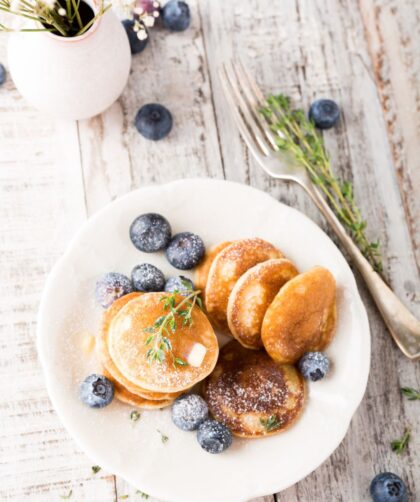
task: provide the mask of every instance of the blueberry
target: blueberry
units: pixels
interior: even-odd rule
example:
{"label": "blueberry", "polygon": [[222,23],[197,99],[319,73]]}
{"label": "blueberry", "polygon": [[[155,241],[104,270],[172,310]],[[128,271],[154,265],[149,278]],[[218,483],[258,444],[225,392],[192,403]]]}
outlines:
{"label": "blueberry", "polygon": [[172,128],[173,121],[172,116],[168,109],[161,105],[155,103],[151,103],[143,106],[139,109],[135,118],[135,125],[139,133],[147,139],[156,141],[161,139],[168,135]]}
{"label": "blueberry", "polygon": [[5,68],[3,64],[0,63],[0,85],[3,85],[5,83],[6,79],[6,77],[7,73]]}
{"label": "blueberry", "polygon": [[167,247],[170,241],[172,232],[169,222],[161,215],[154,213],[147,213],[136,218],[132,223],[130,227],[130,238],[135,247],[141,251],[149,253],[161,250]]}
{"label": "blueberry", "polygon": [[309,113],[309,117],[315,124],[319,129],[328,129],[332,127],[336,124],[338,120],[340,115],[340,111],[338,106],[333,100],[327,99],[320,99],[313,102],[310,108]]}
{"label": "blueberry", "polygon": [[132,292],[133,288],[130,279],[123,274],[111,272],[104,275],[102,278],[97,281],[95,291],[96,298],[98,302],[102,307],[107,308],[117,299]]}
{"label": "blueberry", "polygon": [[165,284],[165,279],[164,275],[158,268],[151,264],[143,263],[143,264],[136,266],[133,270],[131,275],[134,288],[136,291],[151,292],[163,291]]}
{"label": "blueberry", "polygon": [[305,379],[313,381],[317,381],[325,377],[329,370],[329,360],[323,353],[319,352],[307,352],[299,361],[298,366],[301,373]]}
{"label": "blueberry", "polygon": [[229,448],[232,443],[232,435],[229,429],[223,424],[212,419],[208,419],[199,425],[197,435],[197,439],[201,447],[208,452],[215,454],[220,453]]}
{"label": "blueberry", "polygon": [[208,418],[208,408],[206,403],[202,397],[196,394],[190,394],[179,397],[175,400],[172,406],[172,420],[176,426],[185,431],[189,431],[196,430],[201,423]]}
{"label": "blueberry", "polygon": [[187,3],[183,1],[175,0],[171,0],[166,3],[162,10],[162,20],[164,27],[172,31],[183,31],[187,29],[190,24],[191,20],[191,16],[189,7]]}
{"label": "blueberry", "polygon": [[138,32],[134,31],[135,24],[134,20],[127,19],[122,21],[122,23],[126,31],[130,44],[131,54],[136,54],[141,52],[145,49],[148,44],[149,38],[142,39],[142,40],[138,38]]}
{"label": "blueberry", "polygon": [[184,232],[175,235],[170,242],[166,250],[166,255],[169,262],[176,268],[183,270],[187,270],[192,268],[199,264],[205,253],[205,249],[203,241],[198,235],[188,232]]}
{"label": "blueberry", "polygon": [[109,379],[104,376],[96,374],[91,374],[83,381],[80,387],[80,397],[83,402],[90,407],[95,408],[102,408],[110,404],[114,396],[114,384]]}
{"label": "blueberry", "polygon": [[374,502],[408,502],[408,492],[405,484],[399,476],[389,472],[385,472],[377,475],[372,481],[370,487],[370,493]]}
{"label": "blueberry", "polygon": [[191,293],[194,289],[194,285],[192,281],[188,278],[184,276],[178,276],[174,277],[170,277],[166,282],[164,289],[164,291],[169,292],[174,292],[176,291],[181,294],[185,295]]}

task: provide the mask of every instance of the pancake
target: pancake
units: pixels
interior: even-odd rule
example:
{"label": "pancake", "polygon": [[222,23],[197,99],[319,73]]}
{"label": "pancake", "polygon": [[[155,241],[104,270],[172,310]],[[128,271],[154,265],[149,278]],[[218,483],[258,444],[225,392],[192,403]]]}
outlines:
{"label": "pancake", "polygon": [[[164,308],[163,297],[171,295],[163,293],[146,293],[132,300],[123,307],[114,318],[109,328],[108,341],[109,353],[116,367],[123,376],[132,383],[149,391],[174,393],[184,391],[205,378],[213,369],[216,363],[218,355],[218,342],[212,327],[206,316],[199,307],[194,306],[192,310],[192,325],[184,325],[180,316],[176,316],[176,328],[175,333],[166,334],[172,346],[171,352],[165,352],[165,359],[161,362],[157,361],[149,362],[147,355],[148,351],[153,347],[153,342],[146,344],[146,340],[150,337],[150,333],[146,331],[160,318],[169,313]],[[202,356],[200,361],[182,366],[173,364],[176,357],[188,362],[198,348]],[[184,296],[176,295],[175,299],[176,305],[185,300]]]}
{"label": "pancake", "polygon": [[283,285],[299,273],[293,264],[288,259],[272,259],[258,264],[251,268],[242,275],[236,283],[229,297],[227,312],[227,318],[230,331],[235,338],[245,347],[252,349],[258,349],[262,347],[261,332],[261,326],[267,309]]}
{"label": "pancake", "polygon": [[303,356],[306,351],[323,351],[333,338],[336,322],[336,285],[334,277],[327,269],[320,267],[315,267],[308,272],[298,275],[283,286],[267,310],[262,324],[261,337],[265,348],[270,356],[275,360],[282,363],[294,363]]}
{"label": "pancake", "polygon": [[229,427],[234,435],[249,438],[256,438],[276,434],[282,432],[291,426],[301,414],[306,396],[306,386],[303,378],[294,366],[276,363],[263,351],[248,350],[240,345],[237,341],[233,340],[221,349],[219,360],[215,370],[205,382],[204,395],[213,416]]}
{"label": "pancake", "polygon": [[219,252],[211,265],[205,290],[205,303],[208,314],[214,323],[224,329],[228,330],[227,319],[227,309],[229,296],[235,284],[242,274],[252,267],[259,263],[270,259],[279,258],[283,258],[282,253],[271,244],[259,238],[250,238],[236,241]]}
{"label": "pancake", "polygon": [[[194,282],[196,290],[200,290],[204,293],[205,289],[210,268],[217,254],[221,251],[226,247],[231,244],[228,240],[217,245],[207,252],[206,253],[204,258],[197,268],[195,270],[195,275]],[[203,300],[204,298],[204,294],[202,294]]]}
{"label": "pancake", "polygon": [[165,407],[171,405],[173,402],[173,400],[163,400],[155,401],[142,398],[139,396],[131,393],[115,380],[109,372],[104,368],[102,374],[112,381],[114,385],[114,394],[117,399],[122,402],[133,406],[138,408],[145,409],[157,409]]}
{"label": "pancake", "polygon": [[104,312],[102,322],[101,330],[97,338],[96,347],[101,363],[112,376],[113,380],[117,382],[131,394],[144,399],[157,400],[172,400],[179,396],[181,392],[173,393],[165,393],[148,391],[134,384],[124,377],[116,367],[109,354],[107,338],[110,324],[116,315],[127,303],[144,293],[136,292],[126,295],[118,299]]}

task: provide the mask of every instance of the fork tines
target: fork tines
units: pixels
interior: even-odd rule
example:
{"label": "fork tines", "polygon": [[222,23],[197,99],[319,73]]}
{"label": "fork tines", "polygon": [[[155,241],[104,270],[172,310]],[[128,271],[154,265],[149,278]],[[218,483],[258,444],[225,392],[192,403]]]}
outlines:
{"label": "fork tines", "polygon": [[224,93],[233,114],[235,121],[246,144],[257,159],[262,155],[268,157],[273,150],[278,150],[273,132],[266,120],[262,115],[260,110],[267,105],[264,96],[253,78],[240,61],[231,61],[228,63],[223,64],[219,71],[221,81]]}

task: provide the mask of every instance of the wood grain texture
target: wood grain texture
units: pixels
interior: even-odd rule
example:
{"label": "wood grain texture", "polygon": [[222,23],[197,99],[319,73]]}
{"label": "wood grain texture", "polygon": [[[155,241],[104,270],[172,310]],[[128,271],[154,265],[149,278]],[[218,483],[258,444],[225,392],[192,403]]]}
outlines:
{"label": "wood grain texture", "polygon": [[[0,90],[0,288],[1,374],[0,499],[19,501],[26,497],[36,502],[56,500],[73,488],[72,500],[111,502],[129,494],[128,500],[145,500],[126,482],[102,471],[93,476],[90,462],[63,429],[48,400],[35,351],[35,323],[39,298],[47,273],[84,219],[118,196],[142,185],[195,176],[224,178],[252,184],[307,214],[328,231],[312,204],[297,187],[271,181],[259,170],[237,133],[218,83],[217,67],[225,58],[240,56],[266,92],[285,92],[306,107],[315,97],[330,96],[339,102],[344,113],[339,127],[325,134],[336,172],[354,182],[357,199],[369,221],[369,234],[383,242],[385,274],[404,302],[420,316],[419,244],[420,240],[420,181],[417,163],[420,142],[419,105],[420,5],[413,0],[256,0],[229,3],[218,0],[190,0],[194,25],[184,33],[172,34],[154,29],[149,48],[135,57],[129,83],[121,99],[101,116],[77,124],[53,122],[25,105],[9,81]],[[420,387],[420,365],[407,362],[393,344],[361,280],[358,286],[369,313],[372,335],[372,367],[367,393],[342,444],[321,467],[300,483],[275,496],[277,502],[369,501],[368,486],[375,473],[389,469],[401,475],[409,484],[413,501],[420,496],[420,404],[401,399],[399,386]],[[174,130],[166,140],[156,143],[145,141],[132,126],[135,114],[140,105],[153,101],[165,104],[174,115]],[[401,435],[407,425],[414,433],[407,453],[400,457],[392,453],[388,443]],[[0,62],[5,60],[5,37],[0,37]],[[274,502],[272,495],[253,502]]]}

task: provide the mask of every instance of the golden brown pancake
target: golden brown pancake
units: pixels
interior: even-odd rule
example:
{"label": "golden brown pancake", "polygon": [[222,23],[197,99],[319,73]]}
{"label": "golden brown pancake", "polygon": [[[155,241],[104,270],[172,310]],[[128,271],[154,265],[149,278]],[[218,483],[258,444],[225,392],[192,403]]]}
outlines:
{"label": "golden brown pancake", "polygon": [[316,267],[307,272],[299,275],[283,286],[267,310],[263,321],[261,335],[264,346],[270,356],[275,360],[282,363],[294,363],[308,351],[323,351],[333,338],[336,322],[336,286],[335,279],[329,271],[322,267]]}
{"label": "golden brown pancake", "polygon": [[275,434],[284,431],[296,421],[302,411],[306,395],[306,389],[304,379],[294,366],[276,363],[263,351],[248,350],[233,340],[221,349],[219,360],[215,369],[205,382],[204,395],[213,417],[227,425],[236,436],[255,438]]}
{"label": "golden brown pancake", "polygon": [[201,290],[203,299],[204,299],[204,293],[205,289],[210,268],[217,254],[221,251],[226,247],[231,244],[228,240],[217,245],[207,252],[203,260],[195,270],[195,277],[194,282],[196,290]]}
{"label": "golden brown pancake", "polygon": [[231,333],[243,346],[252,349],[258,349],[262,347],[261,334],[261,325],[267,309],[282,286],[299,273],[293,264],[288,259],[272,259],[258,264],[246,271],[236,283],[229,297],[227,312],[228,325]]}
{"label": "golden brown pancake", "polygon": [[[108,343],[109,353],[116,367],[125,378],[140,387],[151,391],[172,393],[184,391],[203,379],[212,371],[216,363],[218,355],[218,343],[212,327],[205,314],[196,305],[192,310],[193,325],[184,325],[180,317],[176,315],[176,332],[168,335],[172,346],[171,353],[165,351],[165,359],[161,362],[155,361],[150,363],[147,357],[147,353],[153,346],[153,342],[145,344],[150,335],[146,330],[152,326],[156,320],[169,313],[165,310],[163,301],[164,293],[146,293],[132,300],[123,307],[114,318],[109,328]],[[184,366],[174,365],[174,357],[187,361],[197,349],[203,349],[202,359],[199,364],[188,364]],[[184,296],[176,295],[176,305],[185,300]]]}
{"label": "golden brown pancake", "polygon": [[242,274],[252,267],[259,263],[270,259],[279,258],[283,258],[282,253],[271,244],[259,238],[250,238],[236,241],[219,252],[211,265],[205,291],[205,303],[207,311],[210,317],[215,324],[223,329],[227,329],[227,308],[229,296],[235,284]]}
{"label": "golden brown pancake", "polygon": [[143,399],[158,400],[171,400],[179,396],[181,392],[173,393],[164,393],[148,391],[134,384],[124,377],[116,367],[109,354],[107,338],[110,324],[116,315],[127,303],[144,293],[134,292],[117,299],[103,314],[102,324],[100,333],[98,334],[96,347],[101,363],[112,376],[114,381],[118,382],[122,388],[125,388],[131,395],[135,395]]}
{"label": "golden brown pancake", "polygon": [[157,409],[165,407],[171,405],[173,402],[173,400],[160,400],[156,401],[143,398],[137,395],[131,393],[112,377],[112,376],[104,367],[102,374],[112,381],[114,385],[114,394],[116,398],[120,401],[138,408],[145,409]]}

